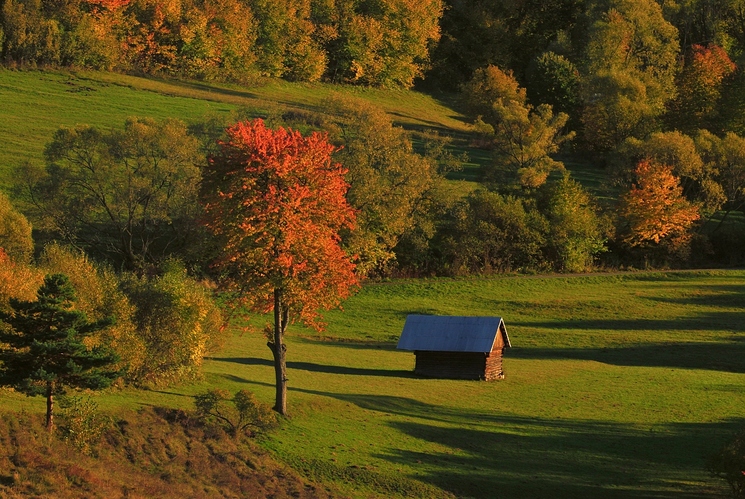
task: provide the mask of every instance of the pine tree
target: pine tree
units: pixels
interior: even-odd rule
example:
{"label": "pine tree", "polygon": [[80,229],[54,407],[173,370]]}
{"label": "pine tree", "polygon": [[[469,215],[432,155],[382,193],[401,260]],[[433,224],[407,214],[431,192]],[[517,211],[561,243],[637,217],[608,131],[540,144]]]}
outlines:
{"label": "pine tree", "polygon": [[87,347],[83,339],[112,324],[110,319],[90,323],[83,312],[74,309],[75,292],[67,276],[63,274],[47,275],[37,294],[37,301],[10,300],[10,312],[0,311],[0,318],[7,326],[0,325],[0,342],[6,345],[0,352],[0,384],[13,387],[28,396],[45,395],[47,400],[46,426],[51,432],[54,428],[53,409],[55,395],[64,393],[66,387],[100,389],[108,387],[122,373],[112,367],[120,359],[112,350],[103,346]]}

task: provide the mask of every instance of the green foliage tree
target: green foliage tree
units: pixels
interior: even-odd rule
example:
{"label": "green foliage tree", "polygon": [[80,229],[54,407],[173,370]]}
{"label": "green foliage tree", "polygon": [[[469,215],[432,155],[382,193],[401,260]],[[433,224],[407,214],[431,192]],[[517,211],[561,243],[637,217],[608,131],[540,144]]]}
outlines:
{"label": "green foliage tree", "polygon": [[24,191],[35,208],[35,215],[41,226],[45,225],[70,242],[96,255],[104,256],[131,269],[141,269],[146,265],[161,261],[170,254],[181,249],[198,237],[196,219],[200,212],[197,196],[197,185],[200,178],[197,140],[189,135],[184,124],[176,119],[159,122],[149,119],[128,119],[123,130],[102,132],[93,127],[60,128],[46,148],[47,165],[45,171],[27,170],[21,173]]}
{"label": "green foliage tree", "polygon": [[733,132],[741,136],[745,136],[745,71],[741,65],[727,78],[723,82],[717,109],[714,113],[718,121],[718,125],[715,130],[719,133]]}
{"label": "green foliage tree", "polygon": [[74,309],[75,292],[67,277],[62,274],[47,275],[38,292],[38,300],[33,302],[10,300],[11,312],[0,312],[0,318],[8,327],[0,328],[0,341],[7,345],[0,353],[2,383],[30,396],[45,395],[47,400],[46,426],[51,432],[54,427],[54,396],[64,392],[67,387],[97,389],[107,388],[121,373],[111,368],[119,359],[110,349],[100,346],[88,348],[85,343],[85,338],[110,324],[110,320],[89,322],[84,313]]}
{"label": "green foliage tree", "polygon": [[4,43],[3,52],[6,58],[21,64],[32,64],[54,65],[60,63],[60,50],[61,36],[59,23],[55,20],[46,18],[43,14],[41,0],[5,0],[0,11],[0,21],[4,34]]}
{"label": "green foliage tree", "polygon": [[427,74],[427,80],[433,80],[438,86],[455,91],[459,85],[470,80],[477,69],[491,65],[512,69],[520,77],[524,76],[532,60],[548,50],[567,55],[571,50],[571,43],[566,43],[578,26],[586,2],[575,0],[548,1],[530,0],[515,2],[487,2],[480,0],[446,0],[444,13],[441,23],[443,35],[433,52],[432,70]]}
{"label": "green foliage tree", "polygon": [[257,20],[257,46],[259,58],[258,63],[261,72],[269,76],[286,77],[291,80],[310,81],[320,80],[326,68],[327,58],[315,35],[316,27],[311,20],[311,0],[292,1],[250,0],[248,3]]}
{"label": "green foliage tree", "polygon": [[444,254],[449,272],[453,274],[506,272],[542,268],[543,262],[541,250],[545,242],[545,235],[547,231],[547,220],[535,209],[526,209],[522,200],[483,190],[476,190],[464,200],[453,207],[443,224],[438,245]]}
{"label": "green foliage tree", "polygon": [[675,95],[675,78],[679,48],[676,28],[664,19],[660,6],[652,0],[602,0],[592,4],[588,13],[592,23],[588,32],[583,73],[583,90],[584,110],[582,118],[585,140],[590,147],[600,151],[609,151],[629,136],[642,137],[656,129],[659,118],[665,110],[665,103]]}
{"label": "green foliage tree", "polygon": [[559,181],[551,183],[540,195],[539,207],[548,221],[548,232],[546,238],[546,255],[553,264],[555,270],[561,272],[583,272],[592,268],[595,256],[606,250],[603,219],[599,215],[590,194],[578,183],[570,178],[566,172]]}
{"label": "green foliage tree", "polygon": [[220,389],[214,389],[195,396],[195,405],[198,416],[206,420],[216,422],[223,427],[235,437],[246,431],[251,431],[251,434],[268,429],[275,425],[277,421],[269,406],[260,402],[252,392],[244,389],[238,391],[231,397],[228,391]]}
{"label": "green foliage tree", "polygon": [[182,2],[178,47],[178,70],[188,77],[210,80],[228,79],[241,81],[253,74],[256,61],[257,20],[245,3],[238,0],[192,0]]}
{"label": "green foliage tree", "polygon": [[567,122],[568,115],[561,113],[554,115],[551,106],[542,104],[535,108],[526,102],[526,93],[511,73],[506,73],[493,66],[476,71],[473,79],[462,88],[464,101],[472,113],[478,113],[485,124],[490,128],[492,145],[495,151],[495,164],[485,172],[487,180],[498,185],[513,181],[525,188],[535,188],[545,183],[551,171],[564,169],[563,164],[551,158],[550,154],[557,152],[560,145],[574,136],[573,132],[564,133],[563,129]]}
{"label": "green foliage tree", "polygon": [[550,104],[554,111],[566,113],[571,117],[577,114],[580,101],[580,85],[581,81],[579,71],[571,61],[562,55],[550,51],[542,54],[536,58],[528,68],[527,88],[530,101],[534,103]]}
{"label": "green foliage tree", "polygon": [[705,130],[701,130],[695,138],[697,150],[700,154],[707,170],[714,172],[722,191],[722,196],[726,203],[724,204],[725,214],[721,221],[723,222],[730,213],[741,209],[745,204],[745,139],[731,131],[721,138]]}
{"label": "green foliage tree", "polygon": [[406,131],[399,127],[394,126],[389,116],[382,110],[362,100],[338,98],[327,103],[328,108],[343,118],[337,125],[339,138],[345,146],[333,156],[347,169],[346,178],[350,185],[347,195],[349,202],[357,211],[357,222],[355,228],[344,233],[344,243],[350,253],[358,255],[358,273],[382,272],[394,259],[393,249],[405,232],[414,226],[417,209],[439,178],[435,162],[414,152],[412,143]]}
{"label": "green foliage tree", "polygon": [[439,21],[443,12],[443,0],[335,0],[317,3],[314,7],[316,23],[320,32],[324,33],[329,61],[328,76],[332,81],[356,83],[375,86],[410,88],[417,77],[421,77],[429,62],[429,49],[440,37]]}

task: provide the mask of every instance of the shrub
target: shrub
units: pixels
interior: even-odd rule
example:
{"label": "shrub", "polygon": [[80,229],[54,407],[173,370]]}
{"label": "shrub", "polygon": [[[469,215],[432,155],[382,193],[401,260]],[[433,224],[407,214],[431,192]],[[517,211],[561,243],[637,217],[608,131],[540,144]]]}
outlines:
{"label": "shrub", "polygon": [[205,288],[187,276],[184,267],[178,263],[172,261],[165,265],[164,275],[152,277],[128,274],[123,278],[122,287],[136,309],[133,318],[139,340],[143,343],[143,362],[132,375],[132,379],[138,383],[160,385],[197,377],[205,354],[218,348],[222,339],[222,317],[220,311]]}
{"label": "shrub", "polygon": [[745,431],[741,431],[730,441],[726,444],[715,454],[709,458],[708,465],[709,470],[715,476],[722,478],[727,481],[731,489],[732,497],[740,499],[745,498]]}
{"label": "shrub", "polygon": [[197,414],[206,421],[216,423],[235,436],[248,430],[252,436],[255,432],[269,429],[277,423],[276,417],[269,406],[257,400],[253,393],[244,389],[240,390],[231,398],[228,391],[220,389],[214,389],[195,397],[195,403]]}
{"label": "shrub", "polygon": [[30,260],[33,252],[32,227],[24,215],[15,210],[7,197],[0,192],[0,248],[4,249],[6,254],[15,261],[26,263]]}
{"label": "shrub", "polygon": [[11,298],[28,301],[35,299],[36,291],[39,287],[43,279],[43,274],[31,266],[13,261],[4,250],[0,246],[0,310],[7,309],[9,302]]}
{"label": "shrub", "polygon": [[112,419],[99,413],[97,403],[89,397],[73,396],[75,397],[61,397],[57,400],[62,410],[61,417],[63,422],[59,428],[59,435],[63,440],[68,442],[78,450],[89,455],[93,453],[93,447],[101,438],[106,430],[113,426]]}

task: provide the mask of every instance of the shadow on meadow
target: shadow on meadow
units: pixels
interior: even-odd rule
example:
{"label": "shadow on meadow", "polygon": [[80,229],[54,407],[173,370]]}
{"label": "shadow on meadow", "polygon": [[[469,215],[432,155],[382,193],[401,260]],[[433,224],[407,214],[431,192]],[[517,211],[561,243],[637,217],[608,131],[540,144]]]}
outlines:
{"label": "shadow on meadow", "polygon": [[[673,423],[648,426],[587,420],[553,419],[436,405],[400,396],[337,393],[292,387],[290,391],[337,399],[386,418],[384,424],[416,441],[428,442],[425,448],[417,444],[406,448],[390,447],[372,456],[399,466],[407,466],[409,476],[461,497],[486,498],[546,497],[559,498],[687,498],[724,497],[726,484],[715,477],[701,483],[707,476],[705,461],[736,431],[745,426],[745,419],[734,419],[710,423]],[[271,386],[271,384],[229,376],[234,381]],[[385,471],[379,480],[385,482]]]}
{"label": "shadow on meadow", "polygon": [[610,348],[513,348],[509,353],[509,357],[525,359],[565,359],[594,361],[618,366],[659,367],[708,370],[735,373],[745,373],[745,338],[737,337],[734,341],[690,343],[660,343]]}
{"label": "shadow on meadow", "polygon": [[594,421],[552,419],[528,417],[434,405],[405,397],[331,393],[296,388],[300,392],[335,398],[388,417],[397,416],[396,420],[386,423],[392,428],[415,439],[435,444],[438,451],[390,448],[373,456],[415,470],[413,477],[462,497],[487,498],[545,497],[588,498],[684,498],[722,497],[725,484],[713,479],[704,485],[695,482],[705,472],[705,461],[733,432],[745,425],[742,419],[700,424],[672,424],[649,427]]}
{"label": "shadow on meadow", "polygon": [[[301,370],[321,373],[366,376],[379,376],[403,378],[411,378],[415,377],[413,372],[409,370],[394,370],[363,368],[329,365],[307,362],[287,361],[287,368],[290,370]],[[236,357],[234,358],[220,358],[214,357],[208,359],[219,362],[230,362],[245,365],[263,366],[274,367],[274,362],[268,359]]]}

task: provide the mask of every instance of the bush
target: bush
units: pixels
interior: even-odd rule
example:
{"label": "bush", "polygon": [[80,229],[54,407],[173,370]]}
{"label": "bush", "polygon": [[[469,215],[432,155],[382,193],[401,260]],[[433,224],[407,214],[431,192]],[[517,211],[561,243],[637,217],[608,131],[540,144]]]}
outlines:
{"label": "bush", "polygon": [[93,453],[93,446],[100,441],[105,431],[113,426],[113,422],[111,418],[98,413],[98,404],[89,397],[84,398],[79,396],[73,397],[64,396],[57,399],[62,410],[61,417],[63,422],[59,429],[60,437],[71,444],[78,450],[89,455]]}
{"label": "bush", "polygon": [[218,348],[222,340],[222,315],[206,289],[196,281],[188,277],[183,266],[175,262],[168,262],[163,275],[154,277],[126,275],[122,283],[124,291],[136,309],[133,318],[139,340],[143,342],[143,352],[144,358],[137,371],[132,373],[133,380],[141,384],[161,385],[196,377],[199,373],[205,354]]}
{"label": "bush", "polygon": [[0,311],[8,307],[10,298],[26,301],[31,301],[35,299],[37,290],[43,281],[43,273],[28,265],[13,261],[0,247]]}
{"label": "bush", "polygon": [[437,243],[444,257],[448,262],[450,273],[457,275],[473,273],[491,274],[497,272],[546,270],[541,251],[546,243],[545,235],[548,231],[548,222],[532,205],[525,206],[523,200],[483,190],[477,190],[452,208],[448,214],[439,234]]}
{"label": "bush", "polygon": [[722,478],[727,481],[731,489],[731,494],[733,498],[741,499],[745,497],[745,431],[741,431],[715,454],[709,458],[708,465],[709,470],[715,476]]}
{"label": "bush", "polygon": [[258,431],[269,429],[277,423],[276,417],[269,406],[257,400],[253,393],[245,389],[237,391],[231,399],[229,392],[219,389],[214,389],[195,397],[195,403],[197,414],[206,421],[215,423],[221,426],[228,432],[235,436],[244,431],[249,431],[252,436]]}
{"label": "bush", "polygon": [[27,263],[30,259],[33,252],[32,227],[24,215],[15,210],[7,197],[0,192],[0,248],[3,248],[9,257],[18,262]]}

